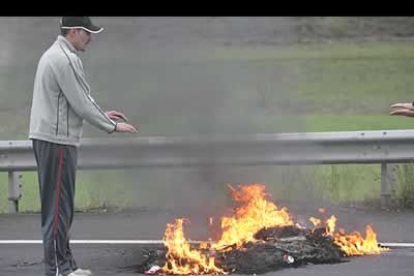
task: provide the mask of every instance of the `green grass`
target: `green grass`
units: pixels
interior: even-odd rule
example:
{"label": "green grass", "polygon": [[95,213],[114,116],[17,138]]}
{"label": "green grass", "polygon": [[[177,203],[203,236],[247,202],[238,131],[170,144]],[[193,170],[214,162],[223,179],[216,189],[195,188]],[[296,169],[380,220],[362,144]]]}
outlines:
{"label": "green grass", "polygon": [[380,59],[387,58],[414,58],[414,51],[411,41],[381,42],[342,42],[334,41],[330,43],[315,43],[291,45],[287,46],[283,45],[259,46],[242,46],[216,47],[214,59],[222,61],[234,60],[243,61],[251,61],[281,59],[294,59],[353,59],[376,58]]}
{"label": "green grass", "polygon": [[320,166],[283,166],[279,169],[279,176],[272,181],[267,182],[272,193],[279,199],[285,201],[310,201],[321,202],[325,201],[344,202],[351,200],[356,201],[361,201],[374,198],[379,198],[380,194],[380,165],[322,165]]}
{"label": "green grass", "polygon": [[[151,202],[147,200],[150,194],[146,194],[141,197],[137,198],[135,191],[139,183],[135,183],[130,179],[125,179],[125,174],[128,174],[128,171],[116,170],[104,170],[100,171],[78,171],[75,197],[75,205],[77,210],[85,210],[104,207],[113,208],[124,208],[133,206],[142,207],[147,206]],[[25,212],[40,211],[40,198],[36,172],[23,172],[23,177],[22,198],[19,203],[19,212]],[[0,189],[2,196],[0,210],[2,213],[7,212],[8,205],[7,200],[7,179],[4,180],[6,185]],[[157,196],[151,195],[151,200]],[[8,174],[3,174],[6,178]],[[0,180],[3,184],[3,179]]]}
{"label": "green grass", "polygon": [[[411,42],[367,42],[361,43],[336,42],[323,44],[308,44],[284,46],[240,46],[219,47],[205,51],[192,51],[186,55],[161,58],[150,65],[151,60],[132,60],[128,63],[119,63],[114,76],[105,60],[101,60],[98,68],[91,68],[90,79],[93,87],[100,93],[95,97],[108,106],[114,96],[113,91],[120,91],[115,97],[120,99],[116,108],[123,110],[132,121],[141,126],[141,136],[164,135],[188,135],[198,133],[246,133],[301,132],[409,129],[414,128],[414,119],[388,116],[389,106],[396,102],[413,101],[412,88],[414,84],[414,49]],[[281,197],[294,200],[312,194],[316,200],[323,199],[342,201],[379,197],[380,183],[380,165],[325,165],[323,166],[266,168],[259,174],[243,174],[240,170],[230,171],[225,181],[244,181],[241,175],[253,182],[260,181],[268,185],[270,190]],[[137,173],[129,171],[79,171],[76,195],[76,205],[80,210],[105,206],[127,207],[131,206],[174,207],[174,198],[185,200],[183,196],[189,180],[181,173],[169,170],[147,171],[143,169]],[[0,99],[0,114],[6,123],[0,126],[2,140],[27,139],[29,106],[27,98],[31,89],[32,77],[14,79],[12,75],[22,75],[28,68],[13,67],[0,69],[0,79],[6,79],[4,89],[23,92],[10,93]],[[23,197],[20,205],[21,211],[39,211],[39,197],[35,172],[24,173]],[[0,174],[0,212],[7,211],[7,174]],[[85,135],[96,133],[90,128],[86,128]]]}
{"label": "green grass", "polygon": [[381,130],[413,129],[414,129],[414,120],[413,118],[382,115],[310,115],[304,117],[306,129],[307,131],[314,132],[340,131]]}
{"label": "green grass", "polygon": [[396,181],[394,186],[395,192],[395,198],[399,207],[406,208],[414,208],[414,166],[411,162],[407,164],[402,164],[397,166],[396,173]]}

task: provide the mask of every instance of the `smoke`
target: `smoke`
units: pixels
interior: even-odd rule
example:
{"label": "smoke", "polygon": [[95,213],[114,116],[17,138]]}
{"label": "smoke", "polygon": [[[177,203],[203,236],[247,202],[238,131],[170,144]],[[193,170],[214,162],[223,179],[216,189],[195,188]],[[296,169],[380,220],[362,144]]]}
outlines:
{"label": "smoke", "polygon": [[[297,113],[303,109],[292,92],[299,90],[294,81],[302,72],[300,63],[286,66],[283,59],[255,60],[237,53],[245,46],[280,45],[298,42],[298,19],[286,17],[275,18],[224,17],[212,18],[148,17],[92,18],[95,24],[103,26],[105,31],[92,37],[90,48],[82,56],[87,77],[92,89],[93,98],[106,110],[118,110],[124,113],[140,131],[139,136],[168,136],[232,134],[294,132],[303,130],[304,125]],[[269,191],[281,198],[289,196],[293,199],[309,184],[303,178],[291,182],[302,183],[296,188],[285,186],[287,175],[299,177],[298,168],[261,167],[227,167],[214,166],[207,168],[141,169],[116,172],[117,191],[107,188],[114,184],[112,180],[105,184],[105,179],[98,178],[100,183],[90,183],[111,194],[103,196],[109,204],[163,209],[176,214],[205,216],[222,212],[231,200],[226,184],[261,182],[269,185]],[[9,30],[0,50],[0,54],[9,59],[2,59],[2,68],[9,66],[3,77],[11,76],[1,90],[9,91],[4,99],[9,101],[8,106],[20,107],[19,119],[22,123],[17,135],[26,140],[32,87],[36,64],[41,55],[50,45],[59,33],[59,18],[1,18],[1,24],[9,26],[3,30]],[[105,138],[109,136],[86,123],[83,137]],[[110,137],[126,137],[131,135],[116,133]],[[104,173],[99,171],[90,173],[99,175]],[[0,105],[6,105],[5,101],[0,101]]]}
{"label": "smoke", "polygon": [[[90,48],[84,55],[85,67],[94,92],[95,99],[106,109],[121,110],[140,130],[140,136],[171,136],[200,135],[204,137],[224,134],[271,133],[284,130],[301,131],[303,124],[292,109],[295,105],[295,100],[286,88],[294,90],[294,80],[300,72],[300,66],[286,67],[278,61],[264,60],[253,61],[229,57],[219,51],[229,46],[239,47],[247,43],[261,43],[266,39],[271,43],[291,43],[295,35],[290,18],[96,18],[96,23],[105,27],[105,31],[94,37]],[[275,171],[275,167],[227,167],[214,166],[206,168],[143,169],[120,174],[121,183],[135,182],[126,192],[135,199],[128,200],[128,206],[146,206],[163,209],[177,216],[204,217],[225,212],[231,205],[231,196],[226,184],[262,182],[269,185],[269,192],[285,192],[272,189],[270,185],[280,185],[281,170]],[[87,125],[84,136],[107,137],[107,135]],[[299,191],[289,192],[291,198]],[[118,137],[129,136],[122,134],[114,134]]]}

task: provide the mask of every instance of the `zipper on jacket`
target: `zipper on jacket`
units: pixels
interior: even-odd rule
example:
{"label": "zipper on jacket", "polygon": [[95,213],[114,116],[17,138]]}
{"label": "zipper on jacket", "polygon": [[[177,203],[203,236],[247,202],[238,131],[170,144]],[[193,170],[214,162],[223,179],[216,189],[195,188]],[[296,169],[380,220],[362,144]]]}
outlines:
{"label": "zipper on jacket", "polygon": [[69,137],[69,105],[68,104],[66,105],[67,109],[67,137]]}
{"label": "zipper on jacket", "polygon": [[59,107],[60,101],[60,97],[62,93],[63,92],[59,92],[58,96],[57,111],[57,121],[56,132],[56,136],[58,136],[59,124],[59,114],[60,112]]}

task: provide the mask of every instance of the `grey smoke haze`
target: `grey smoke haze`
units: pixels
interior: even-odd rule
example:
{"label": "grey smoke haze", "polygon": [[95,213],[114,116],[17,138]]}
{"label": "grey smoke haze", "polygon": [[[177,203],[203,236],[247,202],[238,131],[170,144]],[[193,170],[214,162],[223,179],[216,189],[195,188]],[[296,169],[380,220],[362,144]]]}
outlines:
{"label": "grey smoke haze", "polygon": [[[275,126],[289,126],[292,131],[300,131],[304,128],[301,120],[284,116],[295,114],[296,99],[286,93],[285,87],[295,87],[295,78],[301,73],[299,64],[286,71],[278,62],[260,61],[244,61],[225,59],[216,52],[217,47],[252,45],[274,45],[294,43],[303,38],[300,24],[309,19],[288,17],[276,18],[217,18],[213,17],[193,18],[147,17],[93,18],[96,24],[104,26],[105,31],[93,37],[90,47],[83,55],[86,74],[92,88],[93,96],[104,109],[115,109],[124,112],[133,124],[139,127],[141,136],[161,136],[198,134],[205,135],[236,133],[268,132],[263,117],[270,113],[274,118],[272,132]],[[287,175],[301,178],[297,170],[269,167],[215,167],[194,169],[140,169],[119,173],[118,189],[124,192],[113,194],[113,199],[128,194],[129,205],[142,207],[140,196],[148,194],[153,195],[154,206],[180,212],[184,211],[205,215],[217,213],[227,204],[228,190],[224,183],[276,182]],[[59,32],[59,18],[20,18],[0,18],[0,54],[1,94],[0,109],[7,119],[18,118],[15,129],[18,137],[9,137],[5,131],[3,139],[26,139],[30,110],[33,80],[38,59],[55,39]],[[84,131],[85,137],[109,137],[87,124]],[[298,179],[302,186],[286,188],[284,192],[288,193],[294,189],[311,189],[306,179]],[[136,184],[125,186],[128,181]],[[283,199],[284,194],[275,196]],[[5,118],[2,124],[8,124]],[[125,135],[113,134],[120,137]]]}

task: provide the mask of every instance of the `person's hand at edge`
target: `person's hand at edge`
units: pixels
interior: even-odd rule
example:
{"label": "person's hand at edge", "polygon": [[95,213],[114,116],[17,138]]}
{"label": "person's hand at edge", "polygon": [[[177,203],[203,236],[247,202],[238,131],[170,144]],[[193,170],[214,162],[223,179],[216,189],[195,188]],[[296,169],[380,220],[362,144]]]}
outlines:
{"label": "person's hand at edge", "polygon": [[393,110],[388,114],[394,116],[399,116],[414,117],[414,107],[413,103],[398,103],[391,105],[391,107]]}

